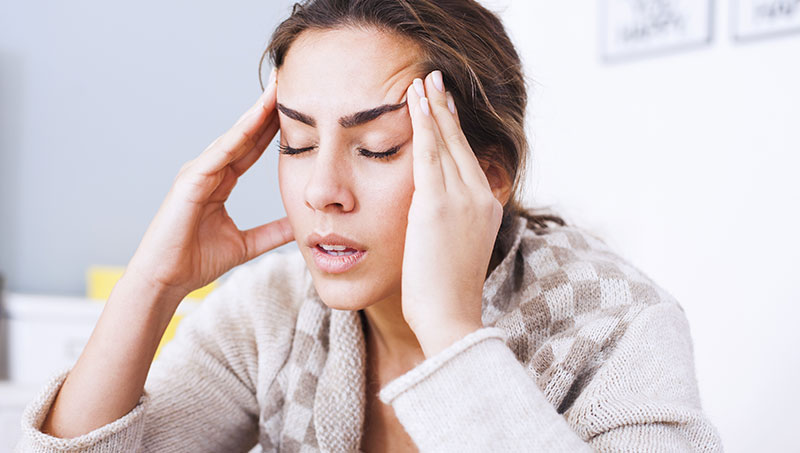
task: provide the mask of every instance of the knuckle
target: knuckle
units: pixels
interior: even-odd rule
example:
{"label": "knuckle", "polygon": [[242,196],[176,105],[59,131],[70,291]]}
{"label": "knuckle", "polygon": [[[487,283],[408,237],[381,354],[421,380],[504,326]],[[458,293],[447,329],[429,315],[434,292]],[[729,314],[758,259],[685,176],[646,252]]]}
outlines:
{"label": "knuckle", "polygon": [[436,111],[441,112],[447,111],[448,116],[450,114],[448,109],[447,104],[446,98],[444,94],[440,94],[437,90],[436,92],[437,94],[431,97],[429,100],[431,104]]}
{"label": "knuckle", "polygon": [[256,146],[256,142],[254,138],[251,134],[243,133],[242,133],[245,139],[244,144],[244,146],[248,149],[253,148]]}
{"label": "knuckle", "polygon": [[224,146],[220,151],[223,156],[224,157],[226,162],[230,162],[235,156],[236,152],[236,147],[230,146]]}
{"label": "knuckle", "polygon": [[213,141],[207,146],[206,151],[211,150],[217,146],[223,138],[226,135],[224,134],[223,134],[214,139],[214,141]]}
{"label": "knuckle", "polygon": [[436,165],[440,163],[440,158],[439,154],[436,149],[431,149],[423,152],[421,157],[423,158],[424,162],[430,165]]}
{"label": "knuckle", "polygon": [[179,173],[183,173],[187,171],[196,163],[197,159],[197,158],[188,161],[184,163],[183,164],[180,168]]}
{"label": "knuckle", "polygon": [[463,135],[460,129],[456,128],[447,132],[445,135],[445,140],[450,143],[463,143]]}

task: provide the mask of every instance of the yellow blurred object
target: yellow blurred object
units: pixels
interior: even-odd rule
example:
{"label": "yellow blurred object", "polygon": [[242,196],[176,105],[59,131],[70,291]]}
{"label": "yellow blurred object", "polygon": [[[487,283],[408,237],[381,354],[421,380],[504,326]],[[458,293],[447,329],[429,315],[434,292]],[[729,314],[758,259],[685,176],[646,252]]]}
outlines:
{"label": "yellow blurred object", "polygon": [[[109,297],[114,286],[124,273],[125,268],[118,266],[90,266],[86,273],[87,283],[87,297],[91,299],[100,300],[107,300]],[[216,288],[218,282],[214,281],[207,285],[193,291],[186,296],[186,299],[198,300],[202,300],[212,291]]]}
{"label": "yellow blurred object", "polygon": [[124,267],[100,266],[90,266],[86,275],[86,294],[89,299],[98,300],[107,300],[114,286],[124,272]]}
{"label": "yellow blurred object", "polygon": [[157,359],[162,348],[175,336],[176,330],[178,325],[185,316],[185,315],[176,313],[172,318],[169,323],[162,337],[158,346],[153,360]]}

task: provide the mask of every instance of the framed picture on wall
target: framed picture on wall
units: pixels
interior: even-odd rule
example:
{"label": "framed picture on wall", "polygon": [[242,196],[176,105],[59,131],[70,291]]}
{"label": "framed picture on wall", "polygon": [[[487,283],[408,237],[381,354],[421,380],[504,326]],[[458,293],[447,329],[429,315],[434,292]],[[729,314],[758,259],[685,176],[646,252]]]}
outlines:
{"label": "framed picture on wall", "polygon": [[733,36],[735,40],[744,40],[781,35],[789,33],[800,32],[800,0],[732,0],[731,12]]}
{"label": "framed picture on wall", "polygon": [[713,0],[600,0],[599,11],[601,50],[602,60],[610,62],[707,45],[712,41]]}

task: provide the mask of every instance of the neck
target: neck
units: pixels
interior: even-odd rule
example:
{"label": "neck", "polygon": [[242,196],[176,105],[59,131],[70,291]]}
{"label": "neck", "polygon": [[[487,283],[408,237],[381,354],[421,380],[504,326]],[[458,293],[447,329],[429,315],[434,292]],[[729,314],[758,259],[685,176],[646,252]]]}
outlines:
{"label": "neck", "polygon": [[367,343],[373,346],[374,350],[382,356],[397,362],[402,362],[406,360],[418,361],[423,355],[422,350],[414,333],[403,317],[400,297],[393,299],[387,299],[374,304],[362,310],[366,323],[365,335]]}

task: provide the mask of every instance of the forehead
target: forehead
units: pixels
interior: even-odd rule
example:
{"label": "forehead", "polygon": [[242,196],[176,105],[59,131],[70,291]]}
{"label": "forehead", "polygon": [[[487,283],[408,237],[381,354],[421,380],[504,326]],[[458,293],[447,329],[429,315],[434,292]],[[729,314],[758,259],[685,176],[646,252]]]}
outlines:
{"label": "forehead", "polygon": [[301,33],[290,48],[278,73],[278,102],[323,120],[382,105],[399,103],[414,77],[419,77],[420,51],[417,45],[408,39],[398,35],[372,29],[352,28],[339,28],[330,30],[308,30]]}

